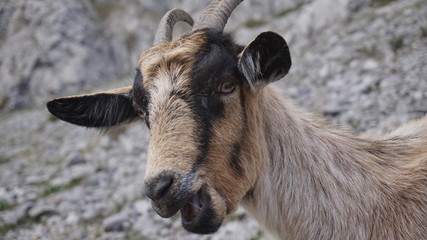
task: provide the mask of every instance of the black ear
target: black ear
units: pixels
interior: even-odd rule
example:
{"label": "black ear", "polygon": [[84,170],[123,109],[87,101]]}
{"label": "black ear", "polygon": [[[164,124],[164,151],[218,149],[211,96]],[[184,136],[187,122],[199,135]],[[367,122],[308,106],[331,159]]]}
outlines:
{"label": "black ear", "polygon": [[286,42],[279,34],[272,32],[264,32],[260,34],[251,42],[245,47],[241,54],[238,65],[240,71],[245,77],[249,86],[254,90],[258,89],[272,82],[279,80],[287,74],[291,66],[291,56]]}
{"label": "black ear", "polygon": [[49,112],[64,121],[81,126],[92,127],[110,127],[137,119],[138,115],[133,107],[131,92],[133,88],[129,87],[114,89],[109,91],[86,95],[74,96],[55,99],[48,102],[47,105]]}

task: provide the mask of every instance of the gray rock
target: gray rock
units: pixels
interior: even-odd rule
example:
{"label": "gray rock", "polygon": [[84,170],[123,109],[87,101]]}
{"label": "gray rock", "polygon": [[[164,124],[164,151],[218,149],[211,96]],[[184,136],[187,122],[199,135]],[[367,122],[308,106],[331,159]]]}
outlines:
{"label": "gray rock", "polygon": [[80,217],[74,212],[70,212],[65,219],[65,223],[69,225],[73,225],[77,224],[80,220]]}
{"label": "gray rock", "polygon": [[81,164],[85,164],[87,162],[85,158],[81,155],[79,154],[75,154],[73,155],[72,155],[68,161],[67,166],[68,167]]}
{"label": "gray rock", "polygon": [[134,208],[137,213],[141,215],[145,215],[150,213],[148,212],[152,212],[152,208],[151,203],[149,200],[139,200],[134,202]]}
{"label": "gray rock", "polygon": [[45,216],[49,216],[57,213],[57,211],[55,207],[54,206],[42,203],[41,204],[37,204],[29,209],[28,212],[28,216],[34,219],[40,219]]}
{"label": "gray rock", "polygon": [[92,86],[110,80],[115,79],[117,75],[122,73],[115,63],[111,48],[108,43],[101,35],[102,29],[97,26],[95,18],[91,16],[82,2],[78,1],[67,0],[62,2],[39,1],[8,1],[2,4],[2,9],[8,9],[13,10],[8,21],[1,21],[0,29],[7,29],[7,36],[0,48],[0,70],[2,87],[0,94],[3,98],[1,104],[5,110],[9,110],[31,105],[43,103],[52,96],[75,93],[84,86]]}
{"label": "gray rock", "polygon": [[13,200],[13,198],[12,194],[3,187],[1,187],[0,190],[0,201],[3,203],[7,203],[8,205],[12,204]]}
{"label": "gray rock", "polygon": [[107,218],[103,221],[103,225],[104,231],[108,232],[113,231],[124,231],[130,228],[131,226],[131,224],[129,220],[129,216],[125,215],[127,214],[120,213],[119,214],[113,215]]}
{"label": "gray rock", "polygon": [[3,226],[12,225],[10,226],[16,225],[19,221],[23,219],[29,214],[28,211],[34,207],[34,203],[30,202],[28,203],[24,203],[19,205],[15,208],[11,210],[1,213],[0,214],[0,227]]}

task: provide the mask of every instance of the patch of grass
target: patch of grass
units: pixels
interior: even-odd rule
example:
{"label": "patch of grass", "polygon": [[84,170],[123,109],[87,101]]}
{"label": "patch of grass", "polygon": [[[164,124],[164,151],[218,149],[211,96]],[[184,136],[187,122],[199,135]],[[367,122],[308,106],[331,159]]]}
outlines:
{"label": "patch of grass", "polygon": [[242,213],[240,214],[236,214],[232,216],[232,220],[238,220],[240,221],[246,218],[247,217],[246,213]]}
{"label": "patch of grass", "polygon": [[427,26],[422,26],[420,27],[421,37],[425,38],[423,37],[427,37]]}
{"label": "patch of grass", "polygon": [[136,40],[137,40],[135,35],[134,33],[130,31],[126,31],[126,43],[129,49],[131,49],[135,44]]}
{"label": "patch of grass", "polygon": [[371,85],[370,85],[365,89],[363,91],[364,94],[369,94],[373,92],[378,90],[378,87]]}
{"label": "patch of grass", "polygon": [[79,178],[73,179],[70,183],[66,185],[66,189],[68,189],[76,186],[81,184],[85,179],[85,177],[81,177]]}
{"label": "patch of grass", "polygon": [[283,17],[284,16],[299,9],[299,6],[295,6],[297,7],[293,7],[284,9],[281,11],[275,14],[274,15],[275,18]]}
{"label": "patch of grass", "polygon": [[0,101],[0,111],[6,106],[10,99],[8,96],[3,96]]}
{"label": "patch of grass", "polygon": [[3,226],[0,226],[0,238],[6,235],[8,231],[13,230],[16,228],[16,225],[11,225],[13,226],[7,225]]}
{"label": "patch of grass", "polygon": [[111,14],[112,13],[119,8],[119,5],[117,3],[111,2],[113,3],[108,2],[106,3],[97,3],[93,4],[95,10],[100,18],[100,19],[104,20],[108,18]]}
{"label": "patch of grass", "polygon": [[396,52],[401,48],[404,46],[403,38],[401,37],[393,37],[389,42],[390,45],[393,51]]}
{"label": "patch of grass", "polygon": [[224,225],[225,224],[232,221],[240,221],[244,220],[247,216],[246,213],[242,213],[238,214],[235,214],[228,216],[227,217],[224,221]]}
{"label": "patch of grass", "polygon": [[126,231],[125,235],[125,239],[130,240],[145,240],[145,239],[140,233],[136,231],[131,229],[132,230]]}
{"label": "patch of grass", "polygon": [[358,120],[351,118],[352,119],[348,119],[347,122],[353,129],[356,129],[360,126],[361,122],[362,121]]}
{"label": "patch of grass", "polygon": [[50,195],[64,190],[65,189],[64,186],[60,186],[50,185],[46,187],[41,194],[41,197],[46,197]]}
{"label": "patch of grass", "polygon": [[372,6],[375,7],[382,7],[387,5],[394,1],[397,1],[395,0],[375,0],[373,1],[372,2]]}
{"label": "patch of grass", "polygon": [[102,232],[98,229],[96,232],[95,237],[97,239],[98,239],[102,236]]}
{"label": "patch of grass", "polygon": [[55,116],[51,114],[49,114],[48,121],[50,122],[54,122],[58,121],[58,118]]}
{"label": "patch of grass", "polygon": [[248,20],[245,24],[246,27],[249,28],[255,28],[266,24],[268,22],[265,20],[260,20],[250,19],[252,20]]}
{"label": "patch of grass", "polygon": [[176,214],[171,217],[172,221],[176,221],[180,219],[181,218],[181,214],[179,210]]}
{"label": "patch of grass", "polygon": [[371,46],[367,46],[360,48],[359,47],[356,51],[365,56],[370,57],[374,57],[378,55],[379,54],[379,50],[378,50],[377,46],[373,45]]}
{"label": "patch of grass", "polygon": [[5,236],[8,231],[14,229],[12,228],[11,227],[6,225],[7,226],[1,226],[0,229],[0,237],[1,237]]}
{"label": "patch of grass", "polygon": [[0,164],[5,163],[10,161],[10,159],[6,157],[0,156]]}
{"label": "patch of grass", "polygon": [[3,211],[8,209],[12,206],[5,200],[0,200],[0,211]]}
{"label": "patch of grass", "polygon": [[259,230],[256,235],[252,238],[250,239],[253,240],[257,240],[261,239],[264,235],[264,232],[260,230]]}
{"label": "patch of grass", "polygon": [[19,220],[16,224],[0,226],[0,239],[7,234],[7,232],[15,230],[19,228],[23,228],[23,227],[31,225],[32,223],[36,223],[39,221],[26,217],[28,218],[23,218]]}
{"label": "patch of grass", "polygon": [[40,196],[42,197],[46,197],[52,194],[60,192],[74,187],[81,184],[84,180],[86,178],[82,177],[81,178],[77,178],[72,180],[71,182],[66,185],[62,186],[54,185],[50,185],[46,187],[43,191]]}

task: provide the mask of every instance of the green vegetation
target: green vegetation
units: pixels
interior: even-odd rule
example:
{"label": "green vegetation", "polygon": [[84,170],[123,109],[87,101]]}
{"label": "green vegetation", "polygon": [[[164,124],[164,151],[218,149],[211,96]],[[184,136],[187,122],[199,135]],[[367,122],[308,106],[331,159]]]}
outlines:
{"label": "green vegetation", "polygon": [[0,156],[0,164],[8,162],[10,159],[2,156]]}
{"label": "green vegetation", "polygon": [[381,7],[385,6],[394,1],[397,1],[395,0],[373,0],[372,2],[372,6],[375,7]]}
{"label": "green vegetation", "polygon": [[41,194],[40,196],[42,197],[46,197],[52,194],[63,191],[67,189],[69,189],[81,184],[85,178],[83,177],[79,178],[77,178],[72,180],[71,182],[64,186],[52,185],[47,186]]}
{"label": "green vegetation", "polygon": [[393,51],[396,52],[401,48],[402,48],[404,44],[403,39],[402,37],[393,37],[390,41],[389,43]]}
{"label": "green vegetation", "polygon": [[102,231],[99,229],[97,229],[95,236],[96,239],[99,239],[102,235]]}
{"label": "green vegetation", "polygon": [[371,85],[370,85],[365,89],[363,91],[364,94],[369,94],[373,92],[378,90],[378,87]]}
{"label": "green vegetation", "polygon": [[6,106],[10,99],[8,98],[10,97],[5,96],[1,98],[0,101],[0,110],[1,110]]}
{"label": "green vegetation", "polygon": [[3,211],[10,208],[12,206],[5,200],[0,200],[0,211]]}
{"label": "green vegetation", "polygon": [[125,239],[130,240],[144,240],[145,238],[138,232],[134,230],[128,230],[125,235]]}
{"label": "green vegetation", "polygon": [[224,224],[229,222],[232,221],[240,221],[244,220],[247,216],[246,213],[241,213],[239,214],[234,214],[226,217],[224,221]]}
{"label": "green vegetation", "polygon": [[422,26],[420,27],[421,37],[427,37],[427,26]]}
{"label": "green vegetation", "polygon": [[264,235],[264,231],[263,233],[261,230],[259,230],[256,235],[257,236],[255,236],[250,240],[257,240],[261,239]]}
{"label": "green vegetation", "polygon": [[240,213],[242,214],[237,214],[233,216],[234,218],[235,219],[240,221],[246,218],[247,217],[245,213]]}
{"label": "green vegetation", "polygon": [[373,45],[371,46],[367,46],[360,48],[356,49],[356,51],[363,55],[367,57],[378,57],[379,54],[380,56],[380,52],[377,47],[378,46]]}
{"label": "green vegetation", "polygon": [[18,228],[22,228],[23,226],[27,226],[33,223],[37,222],[37,220],[26,217],[28,218],[23,218],[21,219],[15,224],[10,225],[6,225],[0,226],[0,239],[2,239],[2,236],[6,235],[8,231],[12,231],[17,229]]}
{"label": "green vegetation", "polygon": [[351,118],[352,119],[348,119],[347,122],[353,129],[356,129],[360,126],[361,122],[362,121],[358,120]]}
{"label": "green vegetation", "polygon": [[248,20],[245,24],[246,27],[249,28],[255,28],[266,24],[268,22],[265,20],[257,20],[251,19],[253,20]]}
{"label": "green vegetation", "polygon": [[6,233],[10,230],[12,230],[16,228],[16,225],[11,226],[7,225],[3,226],[0,226],[0,238],[5,235],[6,235]]}
{"label": "green vegetation", "polygon": [[277,18],[282,17],[286,15],[299,9],[300,6],[295,6],[297,7],[288,8],[281,11],[275,14],[274,17]]}
{"label": "green vegetation", "polygon": [[93,5],[95,10],[100,18],[103,20],[107,19],[111,14],[113,12],[118,9],[120,5],[116,3],[105,2],[101,2],[99,3],[94,3]]}
{"label": "green vegetation", "polygon": [[48,119],[49,122],[54,122],[58,121],[58,118],[51,114],[49,114]]}
{"label": "green vegetation", "polygon": [[173,215],[171,219],[174,221],[177,221],[179,218],[180,220],[181,214],[179,210],[175,215]]}
{"label": "green vegetation", "polygon": [[65,189],[64,186],[60,186],[50,185],[46,187],[43,192],[42,191],[41,197],[45,197],[50,195],[64,190]]}

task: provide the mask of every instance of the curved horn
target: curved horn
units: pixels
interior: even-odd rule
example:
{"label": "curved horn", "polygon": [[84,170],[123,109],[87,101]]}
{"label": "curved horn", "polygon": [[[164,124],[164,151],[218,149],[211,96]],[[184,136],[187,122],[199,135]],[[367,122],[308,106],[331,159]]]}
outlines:
{"label": "curved horn", "polygon": [[171,41],[172,39],[172,31],[175,24],[179,21],[183,21],[187,23],[191,26],[193,26],[193,20],[191,16],[186,12],[183,10],[175,8],[175,9],[170,10],[165,14],[161,20],[155,35],[154,45],[155,45],[162,42]]}
{"label": "curved horn", "polygon": [[202,13],[200,18],[196,22],[194,28],[193,26],[193,31],[204,28],[212,28],[220,31],[224,31],[223,30],[233,10],[244,0],[214,0]]}

